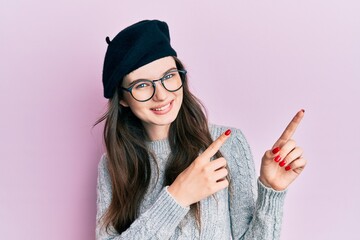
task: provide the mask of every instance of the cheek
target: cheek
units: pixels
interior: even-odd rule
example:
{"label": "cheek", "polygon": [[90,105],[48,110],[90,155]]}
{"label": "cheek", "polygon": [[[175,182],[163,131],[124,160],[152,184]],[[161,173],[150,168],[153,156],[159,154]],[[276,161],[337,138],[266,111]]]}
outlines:
{"label": "cheek", "polygon": [[141,110],[142,108],[141,104],[137,103],[138,102],[128,101],[130,109],[134,112]]}
{"label": "cheek", "polygon": [[181,88],[177,93],[177,97],[179,100],[180,104],[182,104],[183,100],[183,91]]}
{"label": "cheek", "polygon": [[133,99],[131,99],[127,100],[128,103],[130,108],[134,115],[141,119],[142,119],[145,113],[149,108],[146,103],[140,102],[137,101]]}
{"label": "cheek", "polygon": [[142,104],[142,103],[135,100],[130,94],[126,93],[125,95],[124,93],[123,100],[121,100],[121,103],[125,103],[122,105],[126,105],[126,107],[130,107],[131,110],[135,110],[140,108]]}

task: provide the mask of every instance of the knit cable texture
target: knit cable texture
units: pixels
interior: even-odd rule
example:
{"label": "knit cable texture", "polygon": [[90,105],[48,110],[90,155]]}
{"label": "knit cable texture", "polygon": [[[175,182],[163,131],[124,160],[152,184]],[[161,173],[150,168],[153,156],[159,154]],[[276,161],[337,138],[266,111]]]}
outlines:
{"label": "knit cable texture", "polygon": [[[139,208],[139,216],[128,229],[120,234],[111,228],[109,234],[101,227],[101,218],[106,211],[111,201],[111,182],[106,165],[107,159],[105,153],[101,159],[98,166],[96,240],[149,239],[203,239],[209,240],[213,239],[270,240],[280,239],[280,235],[284,200],[287,190],[278,191],[265,187],[258,179],[256,182],[254,163],[248,143],[240,130],[231,128],[232,132],[231,136],[223,145],[220,150],[227,162],[227,167],[229,171],[230,181],[229,187],[207,198],[200,201],[200,210],[201,228],[197,227],[196,219],[189,207],[185,208],[179,205],[169,193],[164,185],[164,170],[171,150],[167,139],[149,142],[148,147],[155,155],[155,159],[150,159],[152,175],[149,187]],[[230,128],[211,124],[209,128],[213,139],[215,139]]]}

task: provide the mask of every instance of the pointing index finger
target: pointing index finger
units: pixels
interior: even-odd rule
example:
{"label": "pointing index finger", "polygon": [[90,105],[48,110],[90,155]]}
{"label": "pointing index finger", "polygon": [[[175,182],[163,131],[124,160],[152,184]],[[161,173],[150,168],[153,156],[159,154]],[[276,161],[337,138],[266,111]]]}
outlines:
{"label": "pointing index finger", "polygon": [[231,132],[231,131],[229,128],[227,131],[222,134],[199,156],[202,156],[206,158],[207,159],[209,159],[214,156],[221,147],[223,144],[228,138]]}
{"label": "pointing index finger", "polygon": [[286,128],[280,137],[274,145],[274,147],[278,146],[282,143],[284,143],[288,141],[292,137],[301,121],[304,115],[304,112],[306,112],[302,109],[296,114],[287,126]]}

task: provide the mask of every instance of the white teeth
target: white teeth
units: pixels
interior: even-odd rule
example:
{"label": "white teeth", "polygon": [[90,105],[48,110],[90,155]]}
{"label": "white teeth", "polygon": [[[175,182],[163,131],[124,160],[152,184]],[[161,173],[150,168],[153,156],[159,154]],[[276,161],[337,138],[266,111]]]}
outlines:
{"label": "white teeth", "polygon": [[164,110],[170,106],[170,103],[160,108],[159,108],[152,109],[156,111],[160,111]]}

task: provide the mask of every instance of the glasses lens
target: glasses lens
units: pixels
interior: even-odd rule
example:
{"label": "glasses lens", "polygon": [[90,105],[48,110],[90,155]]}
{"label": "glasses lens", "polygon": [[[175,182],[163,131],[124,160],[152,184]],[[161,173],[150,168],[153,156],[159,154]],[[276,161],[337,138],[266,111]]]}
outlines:
{"label": "glasses lens", "polygon": [[139,101],[145,101],[151,98],[154,92],[152,81],[150,81],[142,80],[144,81],[140,81],[135,84],[132,89],[132,94],[135,99]]}
{"label": "glasses lens", "polygon": [[[161,79],[157,80],[145,80],[137,81],[131,88],[131,96],[138,101],[144,102],[150,99],[151,99],[155,92],[154,83],[155,82],[160,80]],[[168,72],[161,80],[163,86],[167,91],[174,92],[178,90],[182,87],[183,81],[185,77],[186,71],[184,70],[175,70]]]}
{"label": "glasses lens", "polygon": [[175,91],[179,90],[182,86],[182,78],[185,76],[182,76],[184,73],[177,70],[176,71],[172,71],[168,73],[163,77],[163,82],[162,80],[163,85],[167,90],[172,92]]}

